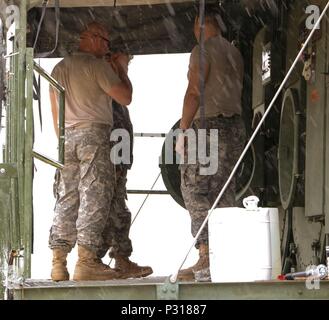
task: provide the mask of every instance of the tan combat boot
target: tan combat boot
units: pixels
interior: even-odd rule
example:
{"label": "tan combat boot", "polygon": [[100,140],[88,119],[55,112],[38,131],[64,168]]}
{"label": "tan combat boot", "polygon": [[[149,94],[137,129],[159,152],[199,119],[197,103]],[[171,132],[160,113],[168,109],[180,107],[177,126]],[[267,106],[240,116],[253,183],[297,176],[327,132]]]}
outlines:
{"label": "tan combat boot", "polygon": [[138,264],[131,261],[130,261],[128,257],[125,257],[117,255],[116,257],[115,255],[115,269],[117,269],[120,273],[120,274],[123,279],[132,278],[136,278],[145,277],[153,273],[153,271],[151,267],[147,266],[138,266]]}
{"label": "tan combat boot", "polygon": [[51,279],[54,281],[68,281],[69,279],[69,274],[66,266],[67,264],[66,258],[67,258],[68,253],[65,249],[56,248],[52,250],[53,252],[52,268],[51,273]]}
{"label": "tan combat boot", "polygon": [[117,279],[121,278],[119,273],[109,267],[101,262],[101,259],[97,258],[96,254],[88,249],[82,246],[78,246],[78,254],[79,258],[76,264],[73,279],[74,281],[93,280],[108,280]]}
{"label": "tan combat boot", "polygon": [[202,244],[200,244],[199,251],[199,259],[196,264],[192,266],[189,268],[181,270],[178,274],[178,280],[185,281],[191,281],[195,280],[195,278],[194,273],[199,271],[204,270],[210,267],[209,260],[209,249],[208,245]]}

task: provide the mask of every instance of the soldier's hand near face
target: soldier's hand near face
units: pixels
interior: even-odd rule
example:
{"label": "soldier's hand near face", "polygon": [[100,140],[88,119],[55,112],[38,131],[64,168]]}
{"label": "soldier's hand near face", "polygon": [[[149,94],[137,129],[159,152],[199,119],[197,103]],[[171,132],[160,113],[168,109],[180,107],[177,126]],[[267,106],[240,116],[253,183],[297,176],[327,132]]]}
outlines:
{"label": "soldier's hand near face", "polygon": [[128,54],[122,53],[113,53],[111,57],[111,61],[112,63],[115,67],[117,69],[121,68],[126,73],[128,73],[128,65],[130,60],[130,56]]}
{"label": "soldier's hand near face", "polygon": [[[119,77],[124,85],[130,90],[132,95],[132,86],[130,81],[128,77],[128,66],[130,59],[131,61],[131,56],[127,54],[119,52],[117,53],[113,53],[110,55],[108,55],[104,58],[111,64],[111,66],[114,71]],[[125,106],[129,105],[131,101],[131,96],[129,100],[127,103],[126,103],[118,101],[121,105],[125,105]]]}

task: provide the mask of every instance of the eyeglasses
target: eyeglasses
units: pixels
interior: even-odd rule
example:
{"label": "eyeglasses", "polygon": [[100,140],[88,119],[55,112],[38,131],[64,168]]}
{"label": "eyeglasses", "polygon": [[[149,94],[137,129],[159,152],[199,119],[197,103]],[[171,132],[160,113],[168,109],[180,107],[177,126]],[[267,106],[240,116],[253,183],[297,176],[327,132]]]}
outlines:
{"label": "eyeglasses", "polygon": [[92,35],[100,38],[105,41],[109,44],[110,44],[110,40],[104,37],[99,34],[94,34]]}

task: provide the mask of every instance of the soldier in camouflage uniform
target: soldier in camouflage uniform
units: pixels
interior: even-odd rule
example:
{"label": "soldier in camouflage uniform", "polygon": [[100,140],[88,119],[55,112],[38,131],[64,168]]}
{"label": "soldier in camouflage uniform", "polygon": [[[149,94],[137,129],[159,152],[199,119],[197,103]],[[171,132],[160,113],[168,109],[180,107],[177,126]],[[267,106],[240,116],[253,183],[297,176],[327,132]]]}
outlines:
{"label": "soldier in camouflage uniform", "polygon": [[[179,128],[185,130],[193,127],[197,134],[199,129],[207,129],[207,139],[206,144],[211,156],[210,135],[210,129],[218,130],[218,143],[216,147],[218,152],[218,167],[216,173],[202,175],[202,166],[199,161],[194,164],[184,162],[180,167],[181,171],[181,189],[186,207],[190,214],[192,223],[192,235],[195,237],[217,197],[228,178],[243,149],[245,141],[245,129],[241,114],[241,100],[243,80],[243,60],[240,52],[222,37],[220,27],[218,22],[220,18],[212,6],[206,6],[205,33],[205,49],[204,53],[205,67],[205,128],[201,128],[201,119],[199,107],[199,100],[200,92],[199,88],[200,68],[199,64],[200,52],[199,44],[194,48],[191,54],[189,70],[189,85],[185,97],[182,117]],[[194,266],[180,271],[177,277],[181,280],[192,280],[200,273],[209,271],[208,229],[207,225],[197,240],[196,247],[199,251],[199,260]],[[229,186],[219,203],[218,207],[230,207],[235,205],[235,182],[233,181]],[[185,148],[186,139],[185,135],[180,135],[176,145],[176,150],[186,160],[188,153],[192,149],[198,150],[198,145],[187,144],[187,148]],[[195,22],[195,34],[198,41],[200,37],[199,17]]]}
{"label": "soldier in camouflage uniform", "polygon": [[104,241],[102,249],[98,252],[98,257],[102,258],[110,247],[110,257],[115,259],[115,269],[120,270],[122,278],[131,278],[144,277],[149,275],[154,272],[151,267],[145,266],[139,266],[135,263],[129,260],[129,258],[132,252],[132,245],[129,234],[131,223],[131,213],[126,204],[127,194],[126,188],[127,178],[127,171],[131,168],[133,160],[133,127],[130,118],[128,108],[119,104],[114,100],[112,104],[113,112],[113,117],[114,123],[113,130],[118,129],[124,129],[128,131],[130,139],[129,143],[130,151],[130,159],[129,163],[116,164],[115,168],[116,174],[116,182],[114,188],[114,195],[111,203],[109,220],[103,232],[103,239]]}
{"label": "soldier in camouflage uniform", "polygon": [[[79,258],[75,268],[73,279],[77,281],[82,280],[107,280],[119,278],[121,274],[102,263],[96,254],[103,244],[102,233],[110,213],[109,208],[113,194],[114,183],[115,179],[114,168],[110,160],[110,133],[113,125],[112,104],[112,98],[127,106],[131,102],[132,88],[121,58],[117,59],[116,71],[102,58],[108,51],[109,34],[105,27],[96,23],[91,23],[81,35],[79,52],[65,58],[53,69],[52,76],[66,89],[65,128],[65,164],[63,169],[57,172],[55,187],[56,200],[55,215],[50,233],[49,244],[53,252],[53,264],[51,276],[54,281],[68,280],[69,276],[66,266],[67,255],[77,242]],[[50,94],[55,129],[58,136],[58,105],[56,93],[51,89]]]}

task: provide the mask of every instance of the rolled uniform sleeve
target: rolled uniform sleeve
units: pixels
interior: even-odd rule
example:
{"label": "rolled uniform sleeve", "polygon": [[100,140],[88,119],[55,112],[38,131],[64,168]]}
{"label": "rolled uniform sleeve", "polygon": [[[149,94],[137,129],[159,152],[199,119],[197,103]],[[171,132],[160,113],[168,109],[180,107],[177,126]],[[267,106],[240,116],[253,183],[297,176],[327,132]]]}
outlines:
{"label": "rolled uniform sleeve", "polygon": [[103,60],[97,59],[94,70],[95,74],[95,79],[98,84],[102,90],[106,93],[108,93],[109,89],[113,86],[118,84],[121,83],[121,80],[115,72],[109,63]]}

